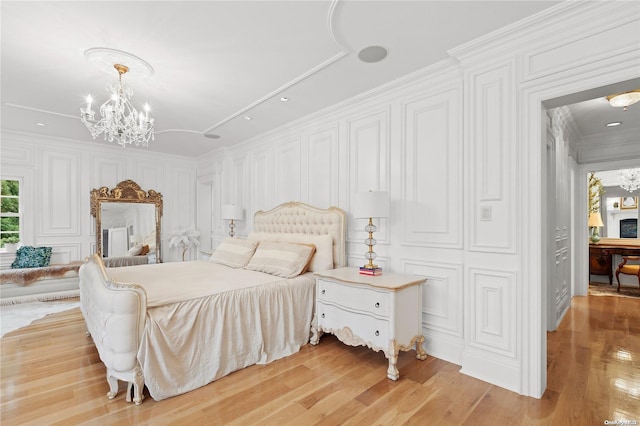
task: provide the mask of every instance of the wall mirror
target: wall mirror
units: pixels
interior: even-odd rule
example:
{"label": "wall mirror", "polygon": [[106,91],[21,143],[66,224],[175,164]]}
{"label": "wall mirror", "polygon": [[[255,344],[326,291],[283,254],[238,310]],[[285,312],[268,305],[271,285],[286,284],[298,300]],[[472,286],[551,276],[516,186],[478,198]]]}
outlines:
{"label": "wall mirror", "polygon": [[91,213],[96,219],[96,251],[105,261],[105,266],[125,266],[161,262],[161,222],[163,203],[161,193],[151,190],[145,191],[135,182],[131,180],[121,181],[115,188],[102,187],[91,191]]}

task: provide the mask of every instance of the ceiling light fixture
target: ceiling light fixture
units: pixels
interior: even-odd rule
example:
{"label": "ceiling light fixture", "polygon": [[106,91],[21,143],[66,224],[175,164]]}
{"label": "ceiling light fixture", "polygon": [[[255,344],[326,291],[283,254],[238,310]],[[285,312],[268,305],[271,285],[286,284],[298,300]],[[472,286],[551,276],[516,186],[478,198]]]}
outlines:
{"label": "ceiling light fixture", "polygon": [[285,97],[281,97],[280,100],[281,102],[285,102],[289,101],[289,98]]}
{"label": "ceiling light fixture", "polygon": [[147,147],[150,139],[154,141],[154,119],[149,116],[150,107],[146,103],[144,107],[145,112],[138,113],[129,100],[134,91],[122,83],[122,76],[130,70],[128,66],[117,63],[113,65],[119,75],[119,79],[116,85],[108,83],[105,90],[112,95],[107,101],[101,105],[99,110],[101,118],[96,121],[94,117],[95,113],[91,107],[93,99],[90,95],[86,98],[87,104],[86,108],[81,108],[81,121],[86,125],[94,139],[101,134],[110,142],[116,142],[123,147],[129,144],[141,145]]}
{"label": "ceiling light fixture", "polygon": [[614,122],[612,122],[606,123],[606,126],[609,127],[613,127],[618,126],[622,124],[622,122],[618,121]]}
{"label": "ceiling light fixture", "polygon": [[607,96],[606,98],[610,105],[614,107],[623,107],[625,112],[627,110],[628,106],[632,105],[640,101],[640,90],[632,90],[634,91],[625,92]]}
{"label": "ceiling light fixture", "polygon": [[35,124],[38,126],[44,127],[45,125],[46,127],[46,124],[41,122],[36,122]]}
{"label": "ceiling light fixture", "polygon": [[620,187],[630,192],[633,192],[639,188],[640,188],[640,168],[635,168],[631,169],[625,169],[619,170],[618,174]]}
{"label": "ceiling light fixture", "polygon": [[248,121],[253,119],[251,118],[253,117],[248,116],[245,116],[244,119]]}

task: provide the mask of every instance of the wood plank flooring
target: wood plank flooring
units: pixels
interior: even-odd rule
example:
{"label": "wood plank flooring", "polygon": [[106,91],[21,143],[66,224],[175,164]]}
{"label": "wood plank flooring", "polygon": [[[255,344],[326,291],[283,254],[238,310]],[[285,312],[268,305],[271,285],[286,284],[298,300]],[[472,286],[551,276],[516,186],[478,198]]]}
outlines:
{"label": "wood plank flooring", "polygon": [[131,424],[150,425],[343,425],[390,425],[403,424],[426,425],[601,425],[610,420],[640,420],[640,299],[601,296],[574,297],[571,308],[557,331],[548,334],[548,387],[542,399],[524,397],[460,373],[459,366],[431,357],[424,361],[415,360],[415,352],[401,353],[398,363],[401,377],[397,383],[386,379],[386,358],[363,347],[347,347],[328,334],[323,337],[318,346],[307,345],[297,354],[266,365],[249,367],[189,393],[161,401],[155,401],[148,397],[138,407],[124,401],[124,383],[116,400],[108,400],[105,370],[91,341],[85,334],[84,321],[78,309],[51,315],[27,327],[5,335],[1,340],[1,386],[0,421],[2,425],[72,425],[76,424],[115,425]]}

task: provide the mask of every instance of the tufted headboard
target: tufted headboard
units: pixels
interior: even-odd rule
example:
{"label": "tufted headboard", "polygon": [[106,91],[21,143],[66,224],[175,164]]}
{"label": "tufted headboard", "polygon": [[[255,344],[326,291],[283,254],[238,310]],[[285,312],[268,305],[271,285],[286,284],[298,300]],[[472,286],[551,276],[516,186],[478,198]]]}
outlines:
{"label": "tufted headboard", "polygon": [[333,240],[333,262],[335,268],[347,266],[346,253],[346,214],[342,209],[335,207],[324,209],[317,208],[300,202],[287,202],[267,211],[257,211],[254,216],[253,232],[278,233],[299,233],[321,235],[330,234]]}

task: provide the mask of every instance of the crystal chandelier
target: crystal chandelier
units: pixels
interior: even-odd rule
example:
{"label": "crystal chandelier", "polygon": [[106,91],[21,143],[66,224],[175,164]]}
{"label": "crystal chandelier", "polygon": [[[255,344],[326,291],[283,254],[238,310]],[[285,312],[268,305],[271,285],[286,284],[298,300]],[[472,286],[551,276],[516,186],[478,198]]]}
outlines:
{"label": "crystal chandelier", "polygon": [[620,187],[630,192],[633,192],[639,188],[640,188],[640,168],[636,168],[632,169],[625,169],[619,170],[619,181]]}
{"label": "crystal chandelier", "polygon": [[145,112],[138,113],[131,103],[130,98],[133,93],[132,89],[122,83],[122,76],[129,71],[129,67],[119,64],[112,65],[120,75],[117,84],[108,83],[105,90],[112,95],[105,103],[101,105],[99,111],[101,117],[97,122],[94,117],[95,113],[91,107],[93,101],[90,95],[86,98],[87,104],[86,108],[81,108],[81,121],[86,125],[94,139],[102,133],[105,141],[116,142],[123,147],[129,144],[141,145],[147,147],[150,139],[154,141],[154,134],[153,129],[154,119],[149,117],[149,105],[145,104],[144,108]]}

